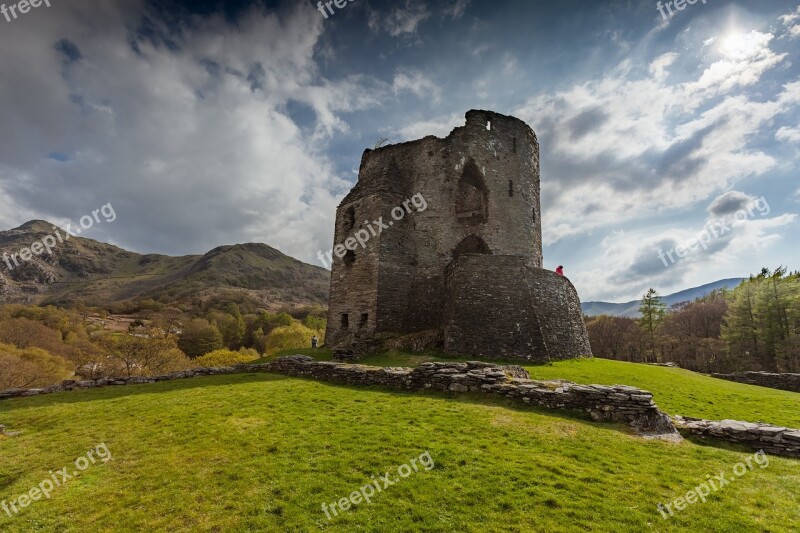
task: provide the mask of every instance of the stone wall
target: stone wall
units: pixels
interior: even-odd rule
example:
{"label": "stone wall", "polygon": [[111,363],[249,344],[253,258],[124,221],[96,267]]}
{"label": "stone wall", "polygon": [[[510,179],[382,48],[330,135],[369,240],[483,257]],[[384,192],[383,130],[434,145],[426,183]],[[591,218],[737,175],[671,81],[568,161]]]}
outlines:
{"label": "stone wall", "polygon": [[496,394],[529,405],[587,412],[593,420],[627,423],[640,434],[670,440],[680,439],[675,427],[687,435],[729,441],[776,455],[800,457],[800,430],[770,425],[729,420],[713,421],[676,416],[672,419],[657,408],[650,392],[624,385],[606,386],[577,384],[565,381],[532,381],[527,371],[520,366],[503,366],[480,362],[458,363],[425,363],[414,369],[401,367],[387,368],[331,362],[319,362],[310,357],[297,355],[282,357],[270,363],[219,368],[201,368],[148,378],[141,377],[70,381],[42,389],[14,389],[0,392],[0,400],[91,388],[151,383],[204,376],[256,372],[267,372],[357,386],[380,386],[411,391],[431,390],[444,392]]}
{"label": "stone wall", "polygon": [[731,374],[723,374],[711,373],[712,377],[743,383],[778,389],[796,392],[800,392],[800,374],[792,373],[743,372]]}
{"label": "stone wall", "polygon": [[14,389],[0,392],[0,400],[82,389],[149,383],[203,376],[253,372],[271,372],[290,376],[310,378],[347,385],[370,386],[375,385],[412,391],[434,390],[459,393],[470,392],[497,394],[525,403],[556,409],[568,409],[587,412],[596,421],[623,422],[629,424],[641,433],[662,436],[676,436],[675,429],[667,416],[657,408],[649,392],[626,386],[579,385],[564,381],[530,381],[528,372],[519,366],[501,366],[480,362],[458,363],[426,363],[414,368],[388,368],[332,362],[319,362],[310,357],[297,355],[282,357],[270,363],[219,368],[200,368],[154,377],[115,378],[66,382],[42,389]]}
{"label": "stone wall", "polygon": [[672,438],[678,436],[668,416],[658,409],[650,392],[627,386],[580,385],[564,381],[533,381],[522,367],[514,366],[501,366],[480,362],[458,363],[426,363],[414,368],[387,368],[331,362],[318,362],[308,356],[286,356],[264,366],[270,371],[291,376],[312,378],[347,385],[378,385],[412,391],[430,390],[456,392],[477,392],[501,395],[523,403],[555,409],[567,409],[586,412],[596,421],[621,422],[629,424],[641,434]]}
{"label": "stone wall", "polygon": [[776,426],[763,423],[754,423],[730,420],[712,421],[687,417],[675,416],[673,420],[675,425],[682,433],[703,438],[711,438],[724,440],[744,445],[754,450],[763,450],[768,453],[785,456],[800,457],[800,430]]}
{"label": "stone wall", "polygon": [[492,256],[469,254],[458,257],[447,269],[444,323],[444,349],[447,353],[473,355],[488,359],[520,359],[528,361],[543,362],[591,355],[591,350],[577,293],[569,280],[550,271],[529,266],[524,258],[517,256]]}

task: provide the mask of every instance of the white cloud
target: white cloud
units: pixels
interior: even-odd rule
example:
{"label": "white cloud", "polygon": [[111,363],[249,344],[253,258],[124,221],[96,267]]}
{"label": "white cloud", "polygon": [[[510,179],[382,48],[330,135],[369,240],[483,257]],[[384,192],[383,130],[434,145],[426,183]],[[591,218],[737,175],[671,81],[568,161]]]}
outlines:
{"label": "white cloud", "polygon": [[588,233],[600,227],[617,227],[638,218],[685,208],[731,186],[746,177],[762,175],[778,165],[772,156],[748,144],[754,133],[799,106],[800,85],[788,84],[771,101],[755,90],[752,99],[746,92],[767,72],[783,62],[786,56],[769,49],[773,35],[752,32],[739,35],[742,40],[728,43],[728,54],[716,60],[713,55],[700,56],[708,63],[699,76],[680,82],[669,82],[671,71],[687,52],[663,54],[651,61],[648,74],[636,74],[629,63],[623,62],[607,76],[534,98],[513,113],[531,124],[542,139],[542,188],[546,201],[544,235],[546,244],[552,244],[563,238]]}
{"label": "white cloud", "polygon": [[[0,107],[0,146],[2,202],[14,205],[12,217],[4,208],[0,221],[7,227],[34,217],[54,220],[71,219],[110,201],[119,215],[116,223],[97,227],[92,236],[146,252],[190,253],[245,240],[266,242],[299,259],[313,261],[317,250],[331,247],[334,210],[349,183],[337,176],[324,152],[326,139],[349,128],[339,114],[378,105],[371,79],[357,76],[334,81],[320,77],[313,55],[322,30],[322,18],[312,9],[297,7],[270,14],[255,6],[233,26],[220,15],[195,19],[177,34],[150,17],[147,37],[131,34],[147,13],[144,0],[97,5],[71,4],[35,13],[37,23],[8,25],[0,35],[0,65],[6,82],[0,85],[0,99],[14,104]],[[312,110],[317,119],[306,134],[286,111],[290,104]],[[73,62],[52,45],[65,38],[81,53]],[[61,164],[45,157],[53,151],[69,156]]]}
{"label": "white cloud", "polygon": [[436,117],[431,119],[417,121],[409,124],[396,130],[395,134],[404,141],[416,140],[430,135],[434,135],[441,138],[445,137],[455,128],[464,125],[464,116],[461,112],[448,115]]}
{"label": "white cloud", "polygon": [[795,38],[800,37],[800,6],[794,12],[781,16],[780,19],[786,27],[789,34],[791,38]]}
{"label": "white cloud", "polygon": [[778,140],[786,142],[796,143],[800,142],[800,128],[796,127],[792,128],[790,127],[781,127],[777,132],[775,137]]}
{"label": "white cloud", "polygon": [[396,73],[393,81],[392,88],[396,95],[405,91],[410,92],[421,98],[430,99],[437,103],[441,95],[441,89],[429,77],[417,70],[401,70]]}

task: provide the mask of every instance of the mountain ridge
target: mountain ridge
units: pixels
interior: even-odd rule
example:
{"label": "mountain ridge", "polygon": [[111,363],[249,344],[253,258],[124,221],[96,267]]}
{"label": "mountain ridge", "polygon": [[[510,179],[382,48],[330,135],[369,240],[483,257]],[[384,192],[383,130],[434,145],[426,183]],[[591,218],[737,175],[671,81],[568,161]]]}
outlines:
{"label": "mountain ridge", "polygon": [[71,236],[48,251],[32,256],[30,261],[17,260],[6,262],[4,254],[17,254],[49,235],[54,235],[58,227],[44,220],[32,220],[16,228],[0,232],[0,303],[22,303],[68,305],[78,304],[105,307],[128,301],[151,299],[168,305],[212,298],[223,293],[237,293],[252,298],[268,309],[312,305],[326,307],[330,273],[326,269],[301,262],[264,243],[248,243],[219,246],[201,255],[171,256],[160,254],[140,254],[109,244],[78,236]]}
{"label": "mountain ridge", "polygon": [[[677,292],[666,296],[662,296],[662,300],[668,307],[678,303],[693,301],[713,291],[726,287],[731,290],[747,278],[728,278]],[[629,302],[619,303],[596,301],[583,302],[581,305],[584,314],[590,316],[596,316],[602,314],[632,318],[639,318],[639,309],[642,300],[634,300]]]}

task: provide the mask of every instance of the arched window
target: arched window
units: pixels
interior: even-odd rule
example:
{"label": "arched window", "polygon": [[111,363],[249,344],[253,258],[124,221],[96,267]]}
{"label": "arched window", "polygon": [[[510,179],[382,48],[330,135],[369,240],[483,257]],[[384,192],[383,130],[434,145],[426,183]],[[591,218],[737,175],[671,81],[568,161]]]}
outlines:
{"label": "arched window", "polygon": [[453,252],[453,259],[455,259],[461,255],[466,254],[483,254],[490,255],[491,251],[483,239],[475,235],[469,235],[457,245]]}
{"label": "arched window", "polygon": [[482,173],[472,158],[464,167],[461,179],[459,180],[458,189],[456,195],[456,212],[458,220],[463,223],[469,225],[485,224],[488,219],[488,191]]}

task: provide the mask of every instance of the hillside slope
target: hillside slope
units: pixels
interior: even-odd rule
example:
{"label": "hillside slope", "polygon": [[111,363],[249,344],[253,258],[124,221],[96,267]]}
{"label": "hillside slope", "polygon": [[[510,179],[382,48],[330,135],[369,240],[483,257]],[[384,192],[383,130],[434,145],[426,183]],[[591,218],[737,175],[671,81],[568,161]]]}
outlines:
{"label": "hillside slope", "polygon": [[[13,518],[0,513],[0,530],[15,532],[36,530],[105,531],[521,531],[750,531],[791,532],[800,527],[796,496],[800,491],[796,460],[770,457],[767,468],[757,466],[708,498],[664,520],[656,506],[671,502],[714,475],[728,473],[752,453],[687,441],[678,444],[640,439],[621,426],[591,422],[578,415],[508,405],[498,398],[401,393],[375,388],[355,388],[261,374],[240,374],[117,388],[96,389],[0,402],[0,419],[12,430],[24,431],[18,438],[0,438],[0,454],[15,460],[0,462],[2,497],[15,498],[48,477],[48,470],[68,465],[102,442],[114,458],[106,464],[98,463],[54,491],[50,499],[37,501]],[[371,499],[328,519],[322,509],[386,474],[397,480]],[[428,452],[435,466],[399,478],[399,467]],[[680,373],[664,376],[689,388]],[[762,390],[744,385],[757,403]],[[650,367],[629,364],[631,374]]]}
{"label": "hillside slope", "polygon": [[[142,255],[111,245],[80,237],[70,237],[67,241],[54,247],[51,254],[43,254],[27,262],[20,261],[10,269],[5,261],[0,261],[0,303],[52,303],[64,305],[79,303],[102,306],[127,300],[149,298],[171,302],[202,298],[225,291],[241,292],[260,300],[265,307],[304,305],[326,305],[329,285],[329,271],[300,262],[265,244],[250,243],[219,247],[203,255],[176,257],[154,254]],[[11,255],[53,233],[53,225],[44,221],[31,221],[18,228],[0,232],[0,254]]]}

